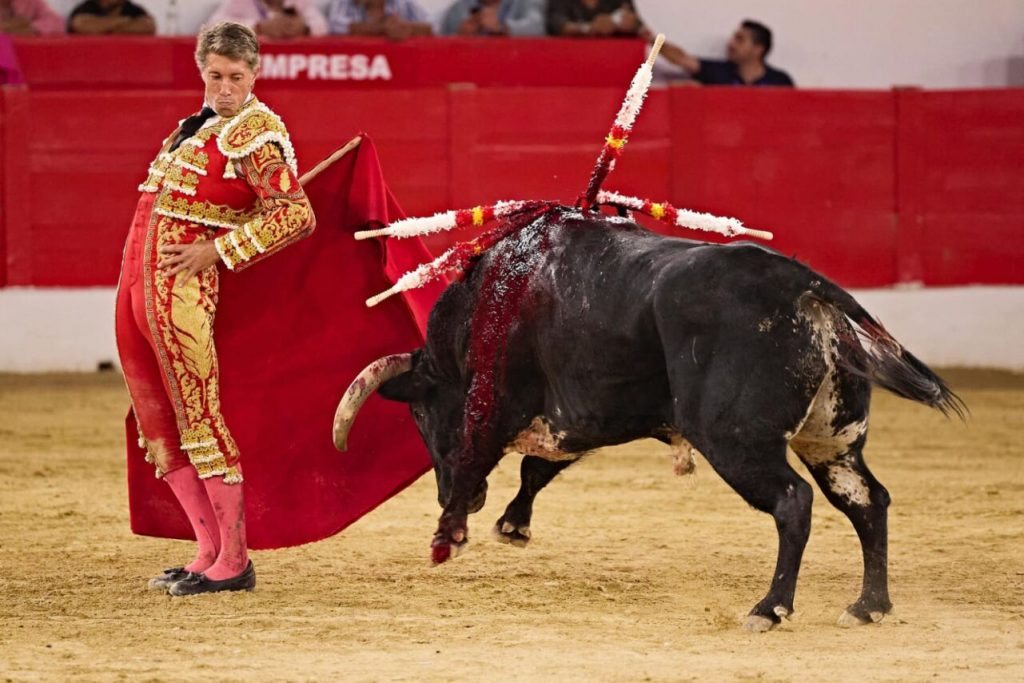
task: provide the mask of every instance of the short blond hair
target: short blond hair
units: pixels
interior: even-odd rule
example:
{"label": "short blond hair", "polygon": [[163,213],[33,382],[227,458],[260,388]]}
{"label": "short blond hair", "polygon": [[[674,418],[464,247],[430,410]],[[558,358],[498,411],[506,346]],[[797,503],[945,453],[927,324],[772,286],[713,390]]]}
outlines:
{"label": "short blond hair", "polygon": [[199,33],[195,54],[195,58],[197,65],[201,71],[205,68],[208,55],[212,53],[236,61],[245,61],[252,70],[256,70],[259,64],[259,43],[255,33],[249,27],[233,22],[222,22],[205,28]]}

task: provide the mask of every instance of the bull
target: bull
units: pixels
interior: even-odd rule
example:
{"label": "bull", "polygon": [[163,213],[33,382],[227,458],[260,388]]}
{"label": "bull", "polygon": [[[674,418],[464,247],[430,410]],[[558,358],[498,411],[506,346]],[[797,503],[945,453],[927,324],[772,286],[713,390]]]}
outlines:
{"label": "bull", "polygon": [[787,462],[787,446],[802,460],[827,500],[849,518],[861,542],[864,569],[862,593],[840,616],[842,626],[879,622],[891,609],[887,577],[887,511],[891,496],[863,461],[872,383],[948,414],[963,414],[964,404],[933,371],[901,346],[847,291],[795,260],[753,243],[715,244],[657,235],[622,217],[560,207],[483,253],[462,282],[451,284],[432,308],[424,348],[378,360],[362,372],[340,403],[335,426],[335,443],[342,450],[359,408],[371,393],[408,404],[432,459],[442,512],[431,549],[435,564],[457,555],[468,541],[467,516],[483,507],[488,475],[507,451],[522,452],[521,488],[494,526],[497,538],[517,546],[529,542],[533,499],[557,474],[592,450],[650,436],[672,446],[679,472],[692,469],[695,451],[751,506],[774,517],[778,534],[778,559],[768,592],[750,611],[744,626],[753,631],[769,630],[794,612],[794,591],[810,527],[812,488]]}

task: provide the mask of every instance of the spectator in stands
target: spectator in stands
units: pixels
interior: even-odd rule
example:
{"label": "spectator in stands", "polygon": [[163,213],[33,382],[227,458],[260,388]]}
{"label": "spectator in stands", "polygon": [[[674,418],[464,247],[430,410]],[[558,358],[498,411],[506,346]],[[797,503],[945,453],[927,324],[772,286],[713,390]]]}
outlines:
{"label": "spectator in stands", "polygon": [[384,36],[396,40],[400,40],[412,37],[433,35],[427,12],[414,0],[331,0],[328,10],[329,33],[357,36]]}
{"label": "spectator in stands", "polygon": [[630,37],[640,37],[648,40],[654,36],[640,18],[632,2],[628,0],[549,0],[547,19],[548,33],[553,36]]}
{"label": "spectator in stands", "polygon": [[327,22],[325,16],[312,0],[222,0],[221,4],[208,21],[209,26],[229,20],[249,27],[258,35],[276,39],[293,39],[309,35],[318,36],[327,34]]}
{"label": "spectator in stands", "polygon": [[456,0],[446,12],[442,20],[441,33],[445,35],[522,36],[545,36],[545,0]]}
{"label": "spectator in stands", "polygon": [[156,30],[155,20],[144,9],[128,0],[85,0],[73,9],[68,21],[68,31],[72,33],[93,35],[106,34],[154,34]]}
{"label": "spectator in stands", "polygon": [[772,47],[772,33],[764,24],[746,19],[737,29],[728,43],[726,61],[710,60],[694,57],[678,46],[668,43],[663,46],[661,55],[669,61],[681,67],[700,83],[707,85],[737,85],[794,87],[794,82],[787,73],[769,66],[765,60]]}
{"label": "spectator in stands", "polygon": [[0,33],[23,35],[56,35],[63,34],[65,30],[63,19],[52,10],[44,0],[0,0]]}

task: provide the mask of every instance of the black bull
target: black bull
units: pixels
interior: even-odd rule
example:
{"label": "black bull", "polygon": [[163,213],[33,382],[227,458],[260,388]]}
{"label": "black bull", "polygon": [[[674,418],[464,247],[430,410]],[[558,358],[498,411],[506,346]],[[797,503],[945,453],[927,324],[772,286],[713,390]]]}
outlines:
{"label": "black bull", "polygon": [[[467,515],[482,507],[488,474],[508,450],[523,452],[521,489],[494,528],[500,540],[522,545],[529,541],[533,497],[562,470],[590,450],[651,436],[673,446],[679,472],[690,470],[695,449],[750,506],[774,516],[779,536],[778,560],[767,595],[751,609],[746,627],[764,631],[792,613],[797,576],[810,528],[812,489],[787,463],[787,445],[802,459],[827,499],[850,519],[863,545],[863,592],[840,619],[847,624],[878,622],[891,608],[887,583],[887,492],[867,468],[863,456],[872,383],[947,413],[962,411],[962,403],[931,370],[904,349],[846,291],[799,263],[755,244],[716,245],[655,235],[625,220],[562,210],[556,219],[542,219],[483,255],[465,281],[449,286],[432,310],[424,349],[386,358],[367,368],[343,399],[334,433],[341,448],[358,407],[378,387],[383,397],[408,403],[433,459],[443,512],[433,543],[433,561],[441,563],[467,543]],[[503,354],[492,358],[493,404],[480,407],[473,360],[475,340],[489,337],[501,344]],[[526,283],[516,299],[509,278]],[[489,299],[493,314],[479,316]],[[512,310],[502,329],[492,329]]]}

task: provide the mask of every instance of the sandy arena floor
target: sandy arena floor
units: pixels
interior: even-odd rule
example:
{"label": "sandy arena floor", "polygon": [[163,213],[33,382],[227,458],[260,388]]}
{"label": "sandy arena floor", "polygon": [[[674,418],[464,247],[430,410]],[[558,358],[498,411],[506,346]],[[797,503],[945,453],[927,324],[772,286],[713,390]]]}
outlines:
{"label": "sandy arena floor", "polygon": [[858,595],[861,576],[859,546],[850,524],[819,495],[797,595],[795,619],[770,634],[752,635],[740,630],[741,617],[767,590],[777,540],[771,518],[751,510],[700,460],[695,478],[674,477],[666,447],[647,441],[600,452],[567,472],[537,499],[531,547],[522,550],[491,541],[489,529],[517,487],[518,458],[508,458],[492,476],[488,506],[472,520],[470,553],[438,569],[427,568],[428,546],[438,512],[432,478],[428,476],[338,537],[307,547],[254,554],[261,580],[256,593],[174,599],[146,590],[145,581],[156,570],[189,557],[186,543],[134,537],[128,532],[120,424],[128,402],[118,374],[0,377],[0,681],[117,680],[145,681],[424,680],[854,680],[897,681],[1024,680],[1024,377],[998,373],[952,372],[947,374],[973,411],[968,426],[878,391],[867,453],[871,468],[892,493],[890,571],[895,614],[880,625],[845,631],[833,625],[844,607]]}

